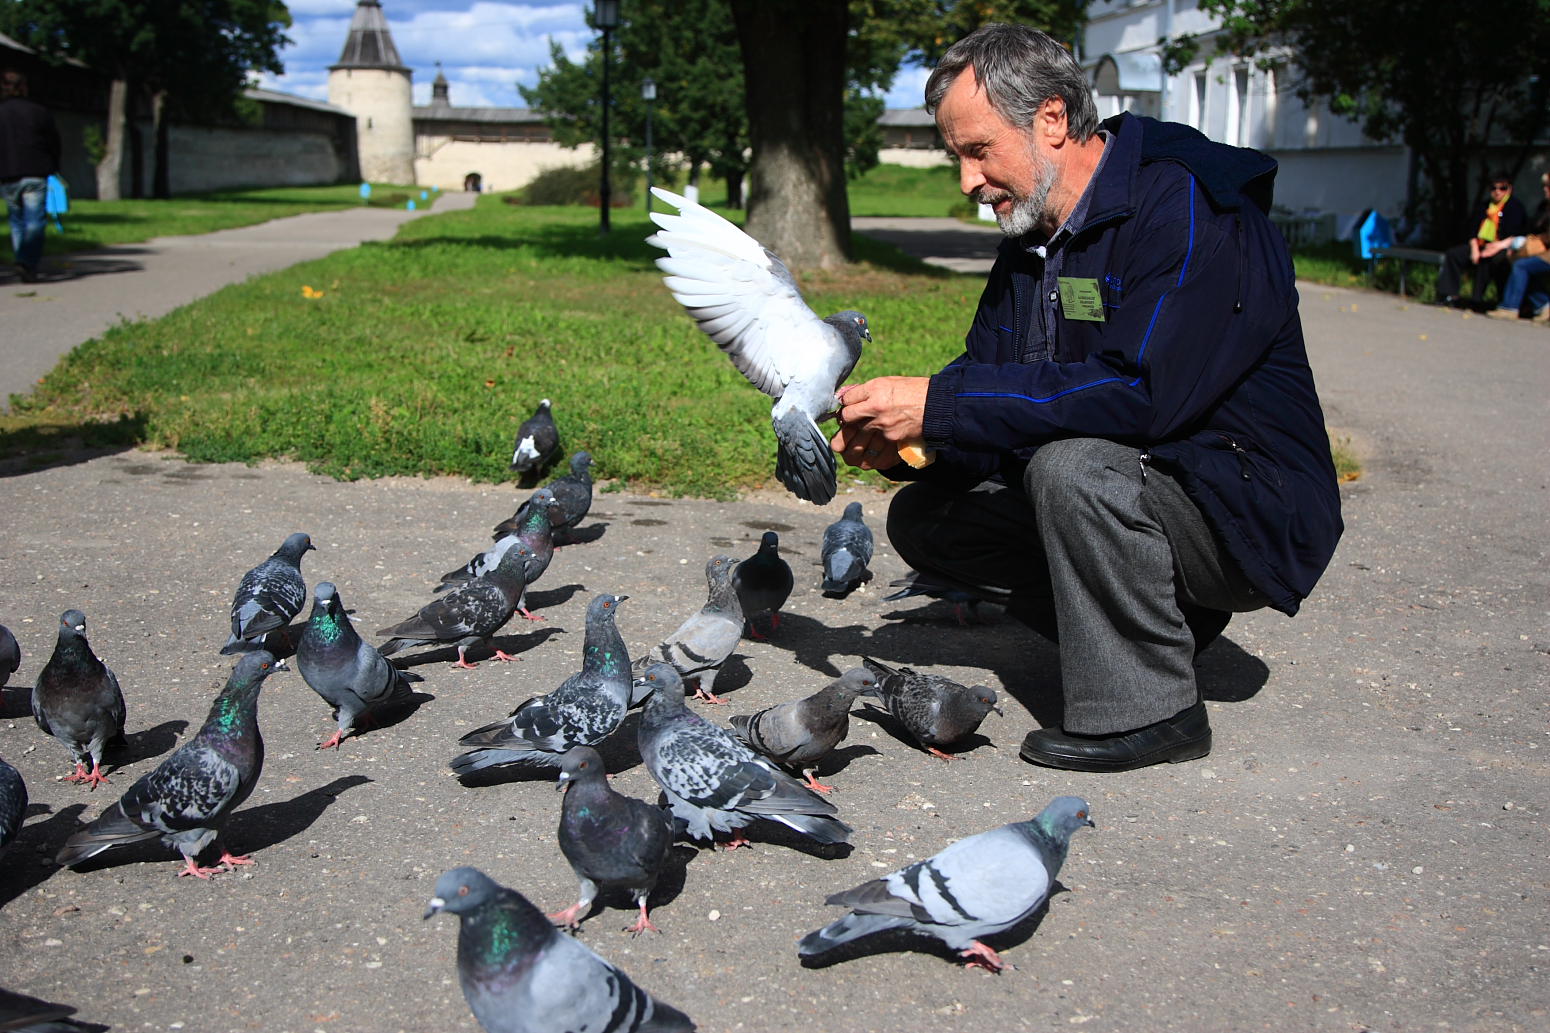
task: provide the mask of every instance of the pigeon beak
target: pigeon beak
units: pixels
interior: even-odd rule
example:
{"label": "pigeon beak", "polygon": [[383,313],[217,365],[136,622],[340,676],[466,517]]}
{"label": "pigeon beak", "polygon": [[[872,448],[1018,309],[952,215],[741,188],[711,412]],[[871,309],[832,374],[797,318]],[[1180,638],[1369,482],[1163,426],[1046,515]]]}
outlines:
{"label": "pigeon beak", "polygon": [[1003,710],[997,705],[993,705],[990,709],[994,712],[999,716],[1004,716]]}
{"label": "pigeon beak", "polygon": [[427,920],[445,907],[445,899],[438,897],[432,897],[427,908],[421,920]]}
{"label": "pigeon beak", "polygon": [[568,785],[573,776],[568,772],[562,771],[558,777],[556,785],[556,791],[564,791],[568,789]]}
{"label": "pigeon beak", "polygon": [[273,669],[276,671],[289,671],[289,667],[284,658],[276,658]]}

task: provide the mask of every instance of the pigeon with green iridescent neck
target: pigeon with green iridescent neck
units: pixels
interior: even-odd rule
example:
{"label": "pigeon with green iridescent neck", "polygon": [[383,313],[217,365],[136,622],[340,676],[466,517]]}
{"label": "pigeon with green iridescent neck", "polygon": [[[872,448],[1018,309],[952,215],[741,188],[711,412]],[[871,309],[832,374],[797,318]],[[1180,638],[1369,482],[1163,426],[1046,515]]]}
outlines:
{"label": "pigeon with green iridescent neck", "polygon": [[519,892],[499,885],[476,868],[462,867],[447,871],[439,878],[424,918],[443,911],[460,917],[456,969],[467,1004],[486,1033],[558,1033],[562,1031],[597,1031],[601,1033],[692,1033],[696,1026],[685,1014],[640,990],[625,973],[556,927]]}
{"label": "pigeon with green iridescent neck", "polygon": [[967,964],[998,973],[1007,964],[980,939],[1012,928],[1045,903],[1067,854],[1071,835],[1080,828],[1093,826],[1086,801],[1068,796],[1055,798],[1035,819],[1009,824],[958,840],[934,856],[826,899],[828,904],[849,907],[852,913],[802,938],[798,954],[807,958],[871,933],[887,929],[902,929],[939,939],[966,959]]}
{"label": "pigeon with green iridescent neck", "polygon": [[536,490],[524,505],[527,511],[511,533],[502,537],[488,550],[477,555],[462,567],[442,575],[442,582],[434,591],[441,592],[484,575],[495,568],[510,549],[520,543],[528,552],[524,567],[524,586],[517,608],[528,620],[543,620],[526,609],[526,586],[535,582],[547,569],[553,557],[554,546],[552,521],[559,509],[554,497],[547,487]]}
{"label": "pigeon with green iridescent neck", "polygon": [[80,610],[71,609],[62,613],[53,654],[39,674],[31,699],[32,713],[39,728],[67,746],[76,768],[65,780],[85,783],[92,789],[109,781],[100,770],[105,745],[125,745],[124,731],[126,707],[117,676],[93,652],[86,637],[86,617]]}
{"label": "pigeon with green iridescent neck", "polygon": [[315,549],[308,535],[294,532],[282,544],[267,560],[246,572],[240,582],[231,605],[231,636],[219,652],[226,655],[265,647],[265,635],[287,627],[299,612],[306,598],[306,588],[300,567],[305,552]]}
{"label": "pigeon with green iridescent neck", "polygon": [[357,635],[333,582],[321,582],[314,588],[312,613],[299,638],[295,660],[303,680],[333,708],[338,727],[332,737],[318,746],[318,750],[338,747],[341,741],[357,731],[362,720],[410,703],[414,695],[410,682],[424,679],[396,667],[381,652]]}
{"label": "pigeon with green iridescent neck", "polygon": [[609,784],[601,756],[589,746],[577,746],[562,757],[559,785],[565,791],[557,837],[561,850],[578,878],[580,890],[576,904],[548,917],[561,926],[578,927],[600,891],[626,890],[639,908],[639,919],[625,930],[636,935],[648,930],[659,931],[649,919],[647,900],[666,865],[674,836],[673,818],[663,807],[615,792]]}
{"label": "pigeon with green iridescent neck", "polygon": [[[551,521],[556,545],[569,542],[569,534],[589,512],[593,499],[593,481],[590,471],[593,457],[585,450],[574,453],[569,462],[570,472],[544,485],[554,495],[555,503],[551,508]],[[508,534],[516,532],[532,507],[531,499],[523,502],[514,515],[494,527],[491,540],[499,541]]]}
{"label": "pigeon with green iridescent neck", "polygon": [[58,854],[57,863],[72,867],[110,848],[155,838],[182,854],[185,866],[177,873],[207,879],[217,871],[253,863],[248,857],[234,855],[224,848],[216,867],[197,864],[198,855],[215,840],[232,812],[246,800],[256,786],[264,761],[264,746],[257,719],[258,696],[265,679],[285,665],[261,649],[241,656],[198,732],[150,772],[138,779],[122,796],[87,827],[71,836]]}
{"label": "pigeon with green iridescent neck", "polygon": [[[443,643],[455,645],[459,658],[452,666],[467,669],[476,668],[466,658],[467,649],[484,643],[512,619],[525,588],[524,568],[531,553],[518,541],[502,558],[494,570],[433,599],[407,620],[377,631],[378,635],[391,636],[379,648],[383,655],[390,655],[406,647]],[[502,662],[519,659],[496,648],[493,658]]]}
{"label": "pigeon with green iridescent neck", "polygon": [[569,677],[550,693],[523,701],[507,718],[468,732],[459,741],[473,748],[451,760],[451,768],[461,776],[486,768],[514,764],[552,768],[560,765],[562,754],[579,745],[595,745],[616,729],[628,711],[631,695],[630,660],[615,621],[618,604],[629,597],[602,594],[588,604],[581,670]]}

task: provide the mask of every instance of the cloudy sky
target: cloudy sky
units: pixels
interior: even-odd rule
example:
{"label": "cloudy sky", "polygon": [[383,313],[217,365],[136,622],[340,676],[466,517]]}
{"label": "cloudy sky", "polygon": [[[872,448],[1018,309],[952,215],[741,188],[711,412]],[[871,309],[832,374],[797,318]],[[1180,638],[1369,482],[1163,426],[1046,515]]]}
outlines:
{"label": "cloudy sky", "polygon": [[[456,106],[525,106],[516,86],[536,84],[539,69],[549,64],[549,39],[557,41],[572,60],[580,60],[594,34],[584,23],[588,0],[380,0],[394,41],[405,63],[413,69],[413,102],[427,105],[438,60],[450,84],[450,100]],[[339,59],[356,4],[354,0],[285,0],[294,22],[286,34],[294,41],[280,53],[287,72],[281,77],[265,76],[261,85],[309,98],[327,100],[327,67]],[[887,99],[888,107],[919,107],[925,70],[904,69]]]}

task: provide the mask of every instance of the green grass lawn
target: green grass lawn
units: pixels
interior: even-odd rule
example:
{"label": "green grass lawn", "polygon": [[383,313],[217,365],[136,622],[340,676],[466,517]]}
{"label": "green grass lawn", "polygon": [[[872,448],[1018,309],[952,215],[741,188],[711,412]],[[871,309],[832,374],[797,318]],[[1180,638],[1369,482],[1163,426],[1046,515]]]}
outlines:
{"label": "green grass lawn", "polygon": [[[115,201],[71,200],[71,210],[62,217],[64,231],[61,235],[50,222],[45,238],[45,251],[50,255],[144,241],[157,237],[205,233],[259,223],[291,215],[361,206],[358,184],[343,185],[236,190],[163,199],[140,199]],[[425,201],[418,199],[419,187],[375,185],[370,203],[377,206],[400,207],[413,196],[418,205],[434,204],[435,192]]]}
{"label": "green grass lawn", "polygon": [[[768,400],[754,391],[668,295],[654,266],[644,212],[619,211],[608,239],[597,236],[595,209],[511,207],[487,196],[476,209],[411,221],[392,242],[372,244],[229,287],[154,321],[122,325],[75,350],[30,396],[14,400],[16,415],[0,424],[0,452],[38,446],[49,437],[94,428],[212,462],[288,456],[339,478],[402,474],[452,474],[493,482],[506,480],[513,434],[541,397],[550,397],[567,446],[591,450],[601,474],[640,489],[719,498],[771,482],[773,451]],[[867,313],[875,336],[855,375],[932,372],[956,352],[981,282],[932,271],[888,249],[868,248],[871,261],[803,280],[809,301],[821,313],[853,306]]]}
{"label": "green grass lawn", "polygon": [[848,193],[852,216],[911,216],[944,217],[958,214],[969,203],[958,188],[958,171],[955,165],[930,168],[912,168],[896,165],[883,165],[873,169],[848,184]]}

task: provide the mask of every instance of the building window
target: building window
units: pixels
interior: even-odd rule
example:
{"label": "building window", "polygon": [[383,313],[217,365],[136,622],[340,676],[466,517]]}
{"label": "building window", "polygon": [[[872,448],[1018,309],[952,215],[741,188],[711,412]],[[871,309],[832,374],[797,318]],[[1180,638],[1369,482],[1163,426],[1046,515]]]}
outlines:
{"label": "building window", "polygon": [[1206,128],[1206,118],[1207,80],[1206,71],[1203,69],[1192,73],[1192,106],[1190,114],[1191,124],[1195,128],[1205,132]]}
{"label": "building window", "polygon": [[1233,85],[1230,112],[1230,118],[1235,124],[1230,127],[1228,139],[1238,146],[1249,146],[1251,142],[1251,120],[1249,82],[1249,69],[1245,66],[1233,69]]}

